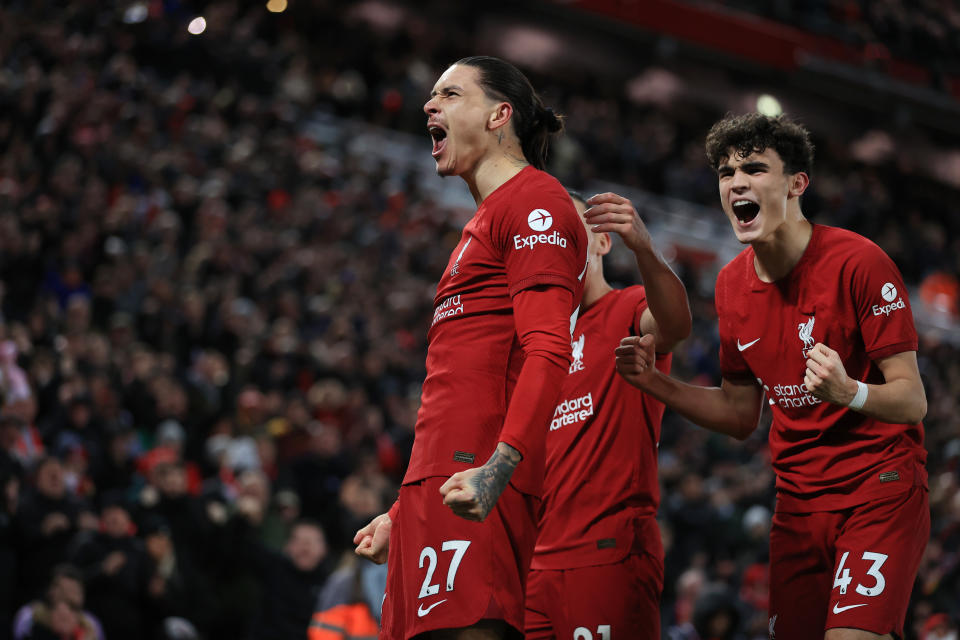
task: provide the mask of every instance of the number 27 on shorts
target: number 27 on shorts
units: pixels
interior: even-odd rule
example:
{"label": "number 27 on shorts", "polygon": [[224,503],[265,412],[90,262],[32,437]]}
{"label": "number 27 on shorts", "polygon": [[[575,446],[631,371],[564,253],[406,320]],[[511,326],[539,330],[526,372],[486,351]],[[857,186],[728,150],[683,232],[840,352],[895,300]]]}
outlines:
{"label": "number 27 on shorts", "polygon": [[[438,562],[438,555],[435,549],[429,545],[422,549],[419,558],[419,567],[424,568],[425,561],[427,565],[427,571],[419,593],[418,598],[425,598],[438,594],[440,589],[440,584],[431,584]],[[464,556],[471,542],[467,540],[450,540],[442,542],[441,551],[453,551],[446,577],[446,591],[453,591],[457,572]]]}

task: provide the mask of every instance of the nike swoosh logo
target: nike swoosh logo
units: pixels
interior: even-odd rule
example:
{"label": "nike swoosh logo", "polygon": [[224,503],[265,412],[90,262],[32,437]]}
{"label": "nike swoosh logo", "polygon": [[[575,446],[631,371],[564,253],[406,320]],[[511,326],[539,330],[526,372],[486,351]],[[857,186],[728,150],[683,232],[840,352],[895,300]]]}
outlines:
{"label": "nike swoosh logo", "polygon": [[435,607],[447,601],[445,599],[434,603],[429,606],[424,608],[422,604],[419,606],[417,611],[418,617],[423,617],[429,613]]}
{"label": "nike swoosh logo", "polygon": [[864,603],[852,605],[841,607],[839,606],[839,602],[836,602],[833,608],[833,613],[838,614],[849,609],[865,606],[869,603]]}
{"label": "nike swoosh logo", "polygon": [[739,351],[741,352],[747,349],[759,341],[760,337],[748,343],[742,345],[738,338],[737,342],[737,346]]}

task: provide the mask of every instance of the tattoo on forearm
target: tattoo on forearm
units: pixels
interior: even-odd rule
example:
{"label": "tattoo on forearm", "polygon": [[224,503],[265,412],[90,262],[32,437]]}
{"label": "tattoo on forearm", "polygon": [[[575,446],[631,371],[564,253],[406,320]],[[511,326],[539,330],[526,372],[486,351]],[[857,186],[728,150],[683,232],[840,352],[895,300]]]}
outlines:
{"label": "tattoo on forearm", "polygon": [[475,490],[477,502],[483,514],[490,514],[497,500],[505,488],[521,458],[518,452],[511,447],[507,452],[501,452],[498,448],[471,481]]}

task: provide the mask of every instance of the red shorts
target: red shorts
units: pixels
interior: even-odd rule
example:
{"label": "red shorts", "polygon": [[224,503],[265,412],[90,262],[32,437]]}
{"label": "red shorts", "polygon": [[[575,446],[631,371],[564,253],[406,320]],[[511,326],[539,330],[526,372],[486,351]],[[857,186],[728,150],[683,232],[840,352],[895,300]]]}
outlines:
{"label": "red shorts", "polygon": [[770,637],[777,640],[820,638],[827,629],[847,627],[869,631],[880,635],[892,633],[902,637],[905,616],[918,567],[929,536],[930,520],[927,489],[915,486],[903,493],[840,511],[799,514],[778,512],[774,514],[770,539],[771,567],[770,598]]}
{"label": "red shorts", "polygon": [[536,515],[540,499],[521,493],[508,484],[493,510],[483,523],[468,521],[455,515],[443,502],[439,490],[447,477],[432,477],[400,487],[398,521],[392,524],[389,549],[387,589],[383,605],[381,639],[405,640],[429,630],[468,627],[483,619],[503,620],[516,629],[518,638],[523,627],[525,585],[536,539]]}
{"label": "red shorts", "polygon": [[660,640],[660,615],[659,606],[663,583],[663,561],[651,553],[632,553],[617,563],[579,568],[558,570],[531,570],[527,588],[526,619],[526,640],[610,640],[624,638],[643,640]]}

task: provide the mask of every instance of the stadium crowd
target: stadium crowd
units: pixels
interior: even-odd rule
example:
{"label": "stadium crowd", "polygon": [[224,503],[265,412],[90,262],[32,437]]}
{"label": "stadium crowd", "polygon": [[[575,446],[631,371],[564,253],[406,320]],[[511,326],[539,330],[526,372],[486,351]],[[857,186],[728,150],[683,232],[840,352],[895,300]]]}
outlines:
{"label": "stadium crowd", "polygon": [[892,58],[917,64],[931,72],[933,86],[943,90],[944,73],[956,75],[960,70],[957,60],[960,55],[960,11],[954,3],[938,0],[909,1],[905,0],[886,0],[878,2],[865,0],[833,0],[760,2],[755,0],[706,0],[712,4],[717,4],[761,15],[818,34],[831,37],[857,47],[863,53],[864,62],[883,63]]}
{"label": "stadium crowd", "polygon": [[[184,28],[185,7],[176,2],[146,4],[143,20],[107,3],[79,2],[55,11],[44,2],[12,2],[0,7],[0,353],[0,638],[220,638],[302,638],[314,610],[366,596],[376,614],[378,574],[350,562],[330,580],[357,529],[392,501],[411,446],[435,282],[458,238],[463,215],[429,198],[416,177],[352,151],[349,126],[320,137],[309,127],[317,113],[421,132],[424,82],[472,46],[455,20],[444,37],[418,38],[419,21],[385,39],[348,14],[348,3],[320,3],[301,21],[275,19],[258,4],[245,10],[227,2],[206,5],[207,32],[195,39]],[[667,552],[663,620],[669,638],[766,638],[766,540],[774,497],[764,429],[742,444],[700,430],[668,412],[660,445],[663,535]],[[573,187],[597,177],[714,205],[717,185],[701,151],[704,128],[718,113],[629,106],[622,98],[542,77],[568,117],[569,142],[558,149],[555,171]],[[960,216],[950,212],[960,193],[915,174],[892,180],[896,166],[859,163],[845,146],[820,139],[816,188],[805,204],[816,221],[844,225],[872,237],[895,259],[909,282],[960,271]],[[929,400],[927,428],[933,530],[907,621],[917,639],[956,625],[960,612],[960,347],[929,333],[921,337],[920,364]],[[695,266],[679,264],[689,286],[696,328],[675,354],[675,371],[689,380],[718,381],[713,301],[695,286]],[[614,271],[612,279],[627,285],[634,273]]]}

